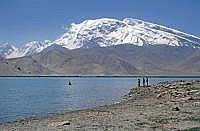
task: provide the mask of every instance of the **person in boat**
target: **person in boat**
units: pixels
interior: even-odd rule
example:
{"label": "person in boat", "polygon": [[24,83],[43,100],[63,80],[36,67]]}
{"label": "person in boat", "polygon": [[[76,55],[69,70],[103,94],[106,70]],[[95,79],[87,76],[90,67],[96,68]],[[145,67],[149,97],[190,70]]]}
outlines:
{"label": "person in boat", "polygon": [[72,85],[73,84],[69,81],[68,85]]}

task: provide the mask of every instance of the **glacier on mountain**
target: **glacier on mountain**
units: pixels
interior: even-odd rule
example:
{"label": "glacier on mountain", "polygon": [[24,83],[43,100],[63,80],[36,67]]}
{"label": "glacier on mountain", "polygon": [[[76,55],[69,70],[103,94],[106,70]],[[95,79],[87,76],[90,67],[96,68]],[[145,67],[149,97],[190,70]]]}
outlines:
{"label": "glacier on mountain", "polygon": [[87,20],[79,24],[71,24],[71,26],[67,32],[62,36],[58,39],[54,41],[57,44],[62,45],[67,48],[72,49],[84,47],[84,48],[88,48],[96,46],[104,47],[109,46],[123,44],[132,44],[140,46],[149,45],[156,45],[165,44],[171,46],[189,46],[195,48],[200,47],[200,38],[172,29],[166,27],[136,19],[127,18],[121,21],[119,20],[113,19],[104,18],[100,19],[92,20]]}

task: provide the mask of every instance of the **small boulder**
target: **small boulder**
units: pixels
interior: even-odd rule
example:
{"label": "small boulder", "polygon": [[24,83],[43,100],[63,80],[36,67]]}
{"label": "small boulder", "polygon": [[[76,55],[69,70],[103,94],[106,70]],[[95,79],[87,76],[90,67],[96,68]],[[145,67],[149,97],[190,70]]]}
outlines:
{"label": "small boulder", "polygon": [[190,96],[182,98],[181,98],[177,101],[185,101],[192,100],[194,99]]}
{"label": "small boulder", "polygon": [[49,126],[56,127],[61,126],[70,125],[70,122],[68,121],[64,121],[62,122],[54,122],[49,125]]}
{"label": "small boulder", "polygon": [[70,122],[67,121],[67,122],[62,123],[62,126],[66,125],[70,125]]}
{"label": "small boulder", "polygon": [[178,107],[174,107],[173,106],[172,111],[180,111],[180,108]]}
{"label": "small boulder", "polygon": [[192,85],[192,83],[187,82],[186,85]]}
{"label": "small boulder", "polygon": [[161,93],[156,96],[158,98],[160,98],[162,95],[162,93]]}

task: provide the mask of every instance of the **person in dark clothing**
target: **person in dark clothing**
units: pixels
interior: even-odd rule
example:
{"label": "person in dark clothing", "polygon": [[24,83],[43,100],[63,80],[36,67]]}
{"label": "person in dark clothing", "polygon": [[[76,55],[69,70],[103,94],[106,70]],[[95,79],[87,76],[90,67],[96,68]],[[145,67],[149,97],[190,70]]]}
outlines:
{"label": "person in dark clothing", "polygon": [[147,76],[146,78],[146,82],[147,88],[149,85],[149,80]]}
{"label": "person in dark clothing", "polygon": [[145,87],[145,78],[143,76],[143,87]]}
{"label": "person in dark clothing", "polygon": [[140,87],[140,79],[138,79],[138,87]]}

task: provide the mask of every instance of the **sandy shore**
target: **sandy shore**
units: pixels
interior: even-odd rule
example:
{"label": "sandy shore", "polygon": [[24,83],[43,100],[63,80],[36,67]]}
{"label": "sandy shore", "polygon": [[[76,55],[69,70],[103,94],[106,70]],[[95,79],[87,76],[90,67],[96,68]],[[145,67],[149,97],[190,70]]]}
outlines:
{"label": "sandy shore", "polygon": [[200,81],[180,81],[159,83],[159,84],[149,87],[143,87],[132,89],[128,95],[127,94],[127,99],[115,104],[89,109],[77,111],[61,114],[55,115],[51,115],[47,117],[43,118],[37,118],[18,121],[17,122],[5,123],[0,124],[0,130],[3,131],[48,131],[46,130],[55,131],[53,130],[63,131],[80,130],[91,131],[95,130],[102,131],[106,130],[111,131],[120,131],[145,130],[143,131],[164,130],[168,131],[175,130],[180,130],[187,129],[195,127],[200,127]]}

